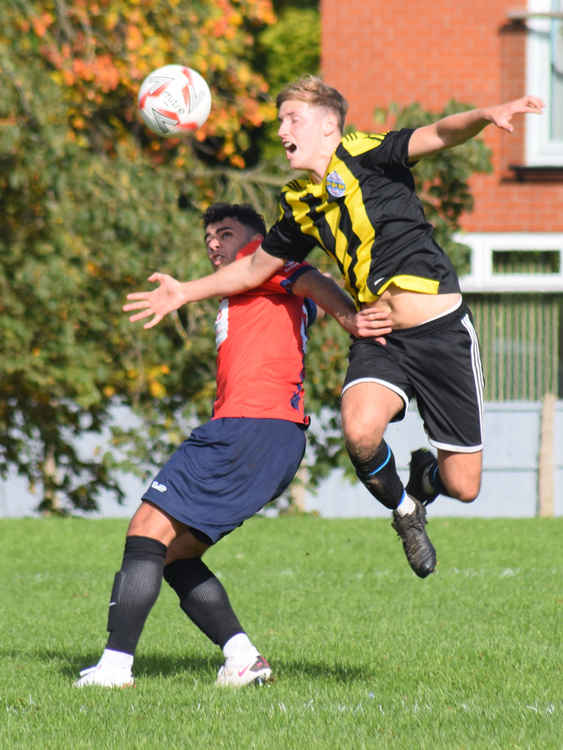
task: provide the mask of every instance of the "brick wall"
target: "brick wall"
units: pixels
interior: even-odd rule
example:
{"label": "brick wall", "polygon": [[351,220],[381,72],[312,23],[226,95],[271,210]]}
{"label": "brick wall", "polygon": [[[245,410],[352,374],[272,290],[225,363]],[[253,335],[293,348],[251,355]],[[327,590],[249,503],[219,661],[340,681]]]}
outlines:
{"label": "brick wall", "polygon": [[[476,106],[499,103],[530,92],[525,92],[525,28],[508,22],[507,11],[525,7],[525,0],[515,4],[513,0],[436,0],[430,4],[419,0],[387,2],[383,0],[321,0],[322,24],[322,69],[324,79],[344,93],[350,104],[349,122],[364,130],[374,130],[373,110],[395,102],[403,106],[416,100],[427,109],[439,110],[452,98]],[[468,231],[563,231],[563,181],[519,182],[509,164],[523,164],[524,148],[524,118],[519,118],[514,134],[506,134],[490,126],[482,135],[493,152],[493,174],[473,176],[471,184],[475,198],[475,210],[463,218],[463,228]]]}

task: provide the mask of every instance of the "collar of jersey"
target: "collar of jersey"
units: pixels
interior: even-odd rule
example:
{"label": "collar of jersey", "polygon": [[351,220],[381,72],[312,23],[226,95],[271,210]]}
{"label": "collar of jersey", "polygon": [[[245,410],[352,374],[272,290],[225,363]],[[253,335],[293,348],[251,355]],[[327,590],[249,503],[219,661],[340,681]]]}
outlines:
{"label": "collar of jersey", "polygon": [[326,186],[326,181],[328,176],[334,169],[339,160],[336,154],[336,149],[330,159],[322,179],[320,182],[315,182],[309,178],[301,178],[296,180],[296,183],[300,185],[302,190],[304,189],[309,193],[316,197],[320,197],[327,194],[330,198],[330,193],[328,193]]}
{"label": "collar of jersey", "polygon": [[262,240],[253,240],[246,245],[237,252],[236,259],[237,259],[253,254],[260,245]]}

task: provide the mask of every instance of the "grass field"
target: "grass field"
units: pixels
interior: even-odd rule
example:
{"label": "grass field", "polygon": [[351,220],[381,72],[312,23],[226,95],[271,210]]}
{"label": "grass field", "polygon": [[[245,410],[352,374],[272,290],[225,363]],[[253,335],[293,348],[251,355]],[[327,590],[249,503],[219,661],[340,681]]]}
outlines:
{"label": "grass field", "polygon": [[389,748],[466,750],[563,749],[563,664],[561,646],[563,611],[563,518],[518,520],[434,519],[428,527],[439,556],[438,572],[422,582],[408,568],[399,542],[386,520],[326,520],[308,516],[273,519],[254,518],[208,553],[206,562],[221,578],[246,629],[272,665],[277,678],[273,686],[235,691],[217,689],[213,683],[223,655],[186,618],[166,584],[145,628],[135,659],[136,688],[120,690],[71,688],[80,669],[96,662],[104,644],[108,599],[115,570],[119,569],[126,520],[1,520],[0,747],[49,749],[116,748],[262,748],[287,750]]}

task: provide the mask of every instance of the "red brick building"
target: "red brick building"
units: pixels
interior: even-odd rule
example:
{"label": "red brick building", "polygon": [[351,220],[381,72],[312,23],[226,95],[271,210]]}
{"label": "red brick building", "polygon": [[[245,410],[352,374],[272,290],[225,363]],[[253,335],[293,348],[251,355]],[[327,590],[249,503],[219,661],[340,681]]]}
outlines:
{"label": "red brick building", "polygon": [[[374,108],[419,102],[423,108],[440,112],[451,98],[473,106],[497,104],[527,94],[539,95],[547,105],[544,114],[516,118],[512,135],[490,125],[481,135],[492,150],[494,172],[472,176],[471,185],[475,201],[474,211],[462,216],[463,241],[472,248],[472,273],[461,280],[464,292],[479,296],[470,302],[475,305],[489,372],[489,400],[525,399],[540,400],[547,393],[563,394],[563,0],[410,0],[321,0],[323,79],[343,92],[350,104],[349,121],[362,130],[382,129],[374,123]],[[533,313],[539,324],[521,323]]]}
{"label": "red brick building", "polygon": [[[431,3],[381,0],[322,0],[322,69],[324,79],[344,93],[350,104],[349,120],[362,130],[373,130],[373,110],[394,102],[403,106],[417,100],[424,108],[439,111],[452,98],[476,106],[500,103],[527,93],[549,98],[549,83],[549,72],[546,64],[543,86],[540,77],[534,90],[528,90],[533,83],[531,65],[533,26],[551,32],[549,21],[526,13],[533,13],[522,0],[520,18],[514,18],[515,0],[435,0]],[[464,217],[463,228],[469,232],[563,232],[563,128],[560,124],[560,151],[558,163],[533,163],[534,154],[527,153],[526,136],[531,116],[517,122],[515,133],[507,135],[492,127],[486,129],[482,135],[493,151],[494,172],[489,175],[477,175],[471,180],[476,203],[474,212]],[[546,1],[533,4],[550,12],[554,3]],[[524,169],[531,166],[542,167],[536,170]],[[542,118],[549,120],[548,111]]]}

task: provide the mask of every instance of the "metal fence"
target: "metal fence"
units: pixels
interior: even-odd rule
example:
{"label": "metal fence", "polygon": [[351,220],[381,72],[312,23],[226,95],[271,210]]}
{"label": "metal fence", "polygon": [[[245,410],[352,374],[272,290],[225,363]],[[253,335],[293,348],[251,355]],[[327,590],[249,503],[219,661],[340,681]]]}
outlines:
{"label": "metal fence", "polygon": [[479,335],[486,382],[485,400],[498,402],[522,400],[527,401],[541,401],[547,392],[563,397],[563,295],[547,294],[490,294],[466,294],[465,298],[472,310],[476,329]]}

